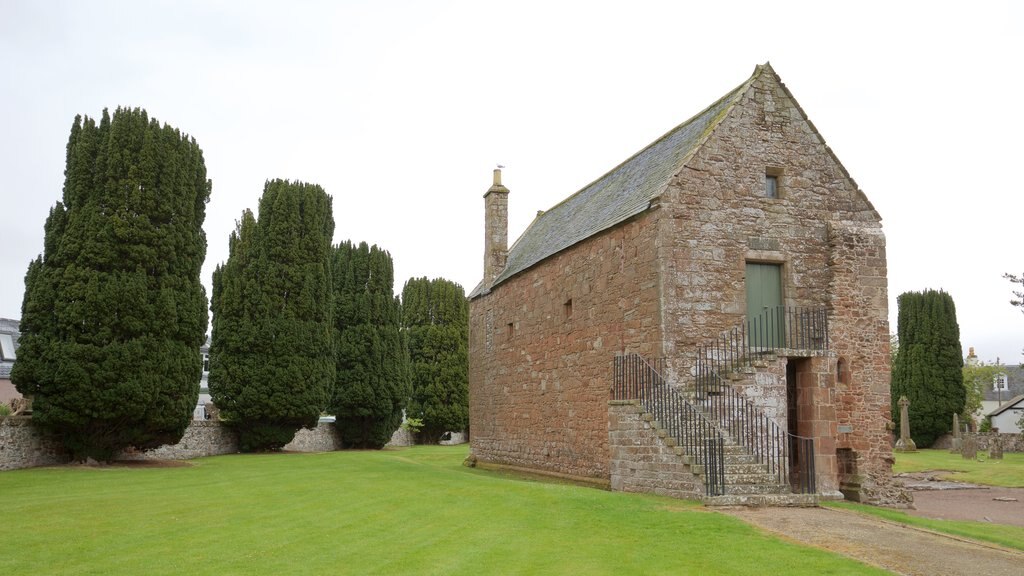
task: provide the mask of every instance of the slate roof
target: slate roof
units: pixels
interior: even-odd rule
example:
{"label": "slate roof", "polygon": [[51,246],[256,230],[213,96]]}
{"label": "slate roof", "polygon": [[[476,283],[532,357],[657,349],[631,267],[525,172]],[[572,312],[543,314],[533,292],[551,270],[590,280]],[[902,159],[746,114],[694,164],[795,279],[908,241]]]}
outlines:
{"label": "slate roof", "polygon": [[[540,213],[510,248],[505,268],[494,281],[497,285],[543,260],[594,235],[647,210],[653,200],[660,196],[672,177],[679,172],[759,75],[771,67],[758,65],[752,77],[698,114],[672,130],[601,177],[547,211]],[[469,297],[480,295],[485,287],[481,283]]]}
{"label": "slate roof", "polygon": [[1000,406],[994,409],[987,414],[989,417],[998,415],[1014,407],[1022,401],[1024,401],[1024,395],[1019,395],[1012,398]]}

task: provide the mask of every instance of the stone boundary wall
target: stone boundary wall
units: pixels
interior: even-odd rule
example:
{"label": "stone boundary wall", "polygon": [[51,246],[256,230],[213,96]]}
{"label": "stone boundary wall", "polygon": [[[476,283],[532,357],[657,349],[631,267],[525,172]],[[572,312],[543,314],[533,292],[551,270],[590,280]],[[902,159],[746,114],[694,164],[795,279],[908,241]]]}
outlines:
{"label": "stone boundary wall", "polygon": [[401,427],[394,432],[389,442],[384,447],[407,447],[415,445],[415,440],[412,433],[407,428]]}
{"label": "stone boundary wall", "polygon": [[[1002,433],[998,435],[1001,439],[1004,452],[1024,452],[1024,434],[1012,433]],[[978,450],[986,452],[989,450],[991,441],[997,434],[991,432],[974,434],[978,442]],[[936,449],[949,450],[952,445],[952,435],[946,434],[937,439],[930,448]]]}
{"label": "stone boundary wall", "polygon": [[[11,416],[0,421],[0,470],[7,470],[64,464],[70,461],[70,457],[57,444],[42,437],[32,425],[31,417]],[[231,429],[217,421],[192,421],[179,442],[143,452],[133,451],[122,452],[115,457],[119,460],[184,460],[208,456],[238,453],[238,438]],[[340,438],[332,423],[320,423],[314,430],[301,429],[283,450],[297,452],[319,452],[339,450],[341,446]]]}
{"label": "stone boundary wall", "polygon": [[611,454],[610,471],[610,484],[613,491],[650,493],[682,499],[701,500],[703,496],[703,487],[698,479],[680,457],[657,436],[648,416],[643,414],[643,410],[635,401],[609,401],[609,445]]}
{"label": "stone boundary wall", "polygon": [[202,457],[238,453],[238,442],[236,434],[229,428],[218,421],[193,420],[186,429],[182,439],[176,444],[163,446],[142,452],[133,451],[120,453],[114,458],[120,460],[185,460]]}
{"label": "stone boundary wall", "polygon": [[9,416],[0,420],[0,471],[34,467],[64,464],[70,461],[70,457],[66,454],[58,444],[42,437],[32,425],[31,416]]}
{"label": "stone boundary wall", "polygon": [[341,439],[333,423],[320,422],[315,429],[300,429],[295,435],[292,441],[283,447],[284,451],[305,452],[325,452],[341,450],[342,446]]}

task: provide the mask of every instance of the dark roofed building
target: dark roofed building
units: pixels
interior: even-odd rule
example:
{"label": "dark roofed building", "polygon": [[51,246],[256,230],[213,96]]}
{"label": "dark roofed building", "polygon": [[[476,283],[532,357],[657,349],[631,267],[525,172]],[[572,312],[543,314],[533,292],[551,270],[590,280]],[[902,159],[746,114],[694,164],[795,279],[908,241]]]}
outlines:
{"label": "dark roofed building", "polygon": [[[507,209],[510,193],[497,169],[485,199],[484,278],[470,295],[470,399],[472,456],[478,464],[524,468],[629,490],[684,496],[737,494],[736,478],[714,488],[703,470],[665,424],[690,420],[676,413],[659,413],[661,430],[651,428],[627,400],[669,387],[683,405],[702,411],[729,443],[740,444],[770,430],[813,440],[813,452],[791,449],[785,439],[766,447],[736,446],[783,470],[758,497],[784,487],[809,486],[819,496],[880,501],[890,486],[889,355],[885,242],[879,216],[769,65],[762,65],[742,85],[535,219],[510,248],[507,243]],[[763,429],[730,430],[736,418],[715,406],[724,399],[751,405]],[[658,413],[667,401],[642,407]]]}

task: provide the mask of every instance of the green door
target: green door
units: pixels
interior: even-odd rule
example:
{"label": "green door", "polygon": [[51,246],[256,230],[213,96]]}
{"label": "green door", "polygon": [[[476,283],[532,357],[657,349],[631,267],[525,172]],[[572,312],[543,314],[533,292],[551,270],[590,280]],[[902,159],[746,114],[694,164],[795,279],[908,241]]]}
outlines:
{"label": "green door", "polygon": [[748,331],[751,346],[761,348],[784,348],[784,319],[782,305],[782,277],[780,264],[752,263],[747,262],[746,267],[746,288]]}

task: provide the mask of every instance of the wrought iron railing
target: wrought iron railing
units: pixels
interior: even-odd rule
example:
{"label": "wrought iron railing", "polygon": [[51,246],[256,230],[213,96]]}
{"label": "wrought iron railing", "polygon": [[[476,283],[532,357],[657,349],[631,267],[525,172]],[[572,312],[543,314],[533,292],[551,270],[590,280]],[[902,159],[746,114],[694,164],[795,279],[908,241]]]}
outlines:
{"label": "wrought iron railing", "polygon": [[795,351],[816,352],[829,350],[829,335],[827,310],[823,308],[791,307],[778,307],[767,308],[757,316],[745,319],[737,326],[723,333],[717,338],[698,347],[697,362],[712,362],[721,374],[751,366],[759,357],[785,350],[789,354]]}
{"label": "wrought iron railing", "polygon": [[751,366],[758,357],[783,351],[825,351],[829,344],[827,310],[818,308],[793,308],[777,307],[767,309],[759,316],[746,319],[738,326],[726,332],[710,343],[698,346],[695,368],[694,400],[707,411],[710,419],[718,424],[733,440],[742,445],[781,482],[789,483],[795,492],[815,493],[813,439],[795,435],[784,429],[748,399],[740,396],[729,383],[729,374]]}
{"label": "wrought iron railing", "polygon": [[616,356],[612,392],[612,400],[639,400],[645,411],[651,414],[660,426],[693,461],[703,466],[705,491],[708,496],[725,494],[724,465],[724,449],[725,441],[719,429],[706,417],[704,413],[664,380],[662,375],[664,366],[663,361],[650,364],[637,354]]}

